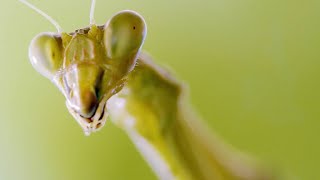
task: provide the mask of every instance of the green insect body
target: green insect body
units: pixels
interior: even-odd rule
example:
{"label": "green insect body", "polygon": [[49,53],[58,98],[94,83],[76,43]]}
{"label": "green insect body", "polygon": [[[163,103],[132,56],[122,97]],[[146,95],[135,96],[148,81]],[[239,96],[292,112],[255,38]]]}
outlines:
{"label": "green insect body", "polygon": [[69,33],[64,33],[54,20],[25,1],[21,1],[34,9],[51,21],[58,28],[58,33],[42,33],[36,36],[30,44],[29,53],[30,60],[34,68],[41,74],[53,82],[60,90],[66,98],[66,105],[70,113],[77,121],[87,135],[102,128],[109,116],[111,121],[126,132],[148,162],[160,179],[207,180],[217,179],[226,180],[261,180],[274,179],[271,173],[250,160],[251,159],[232,150],[221,141],[207,132],[205,127],[200,123],[199,119],[188,105],[183,84],[153,62],[150,57],[141,51],[147,30],[145,21],[137,12],[127,10],[116,13],[104,26],[96,26],[91,15],[91,26]]}

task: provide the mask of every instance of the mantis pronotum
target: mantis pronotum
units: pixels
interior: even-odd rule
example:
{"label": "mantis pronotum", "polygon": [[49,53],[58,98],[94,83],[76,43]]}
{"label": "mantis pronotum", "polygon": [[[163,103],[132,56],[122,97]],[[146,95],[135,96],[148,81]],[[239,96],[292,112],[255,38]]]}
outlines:
{"label": "mantis pronotum", "polygon": [[97,26],[94,21],[94,11],[95,1],[93,0],[90,13],[90,26],[71,33],[65,33],[58,24],[49,16],[26,1],[21,1],[48,19],[57,29],[58,33],[42,33],[36,36],[32,41],[29,48],[29,55],[31,63],[36,70],[55,84],[66,98],[66,105],[70,113],[77,121],[87,135],[102,128],[108,118],[127,133],[152,167],[160,179],[258,179],[272,179],[269,173],[245,157],[227,147],[218,139],[206,132],[205,128],[187,105],[185,89],[182,83],[172,77],[168,72],[152,62],[151,58],[141,50],[147,31],[146,24],[142,16],[133,11],[127,10],[116,13],[104,26]]}

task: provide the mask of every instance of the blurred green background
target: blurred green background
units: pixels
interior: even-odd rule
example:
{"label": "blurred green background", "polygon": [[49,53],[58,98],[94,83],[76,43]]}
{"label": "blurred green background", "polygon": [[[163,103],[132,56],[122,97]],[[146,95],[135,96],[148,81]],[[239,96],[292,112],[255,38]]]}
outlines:
{"label": "blurred green background", "polygon": [[[319,179],[320,145],[319,139],[320,131],[320,83],[320,1],[294,1],[214,0],[195,1],[191,0],[163,0],[159,1],[127,0],[97,0],[96,17],[97,24],[104,24],[114,13],[124,9],[132,9],[142,14],[148,25],[148,35],[144,47],[159,63],[167,66],[189,85],[192,104],[209,126],[227,141],[238,148],[255,156],[267,163],[288,173],[295,179]],[[1,119],[0,132],[0,180],[38,180],[75,179],[79,180],[126,179],[156,179],[151,170],[136,150],[124,132],[109,123],[98,133],[85,137],[81,129],[66,109],[63,96],[54,85],[35,71],[30,64],[27,55],[29,42],[38,32],[55,31],[54,27],[42,17],[22,4],[14,0],[2,0],[0,8],[1,21],[0,36],[0,67],[1,93],[0,110]],[[57,20],[65,31],[69,32],[88,25],[90,1],[29,0]]]}

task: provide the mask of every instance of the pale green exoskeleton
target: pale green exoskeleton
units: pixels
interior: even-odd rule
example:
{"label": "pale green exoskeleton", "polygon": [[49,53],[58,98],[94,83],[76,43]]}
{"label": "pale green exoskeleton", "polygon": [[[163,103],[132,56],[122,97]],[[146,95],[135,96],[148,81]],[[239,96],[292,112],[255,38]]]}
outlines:
{"label": "pale green exoskeleton", "polygon": [[31,63],[36,70],[55,84],[65,96],[67,108],[83,129],[87,135],[102,128],[108,118],[127,133],[154,170],[160,179],[205,179],[209,180],[216,179],[244,179],[253,180],[274,179],[271,175],[247,157],[233,150],[217,138],[208,134],[205,128],[191,110],[186,99],[184,86],[167,72],[154,63],[148,55],[140,51],[146,35],[147,29],[146,24],[142,16],[133,11],[127,10],[116,13],[105,25],[99,26],[94,24],[93,12],[95,1],[93,0],[90,15],[90,26],[71,33],[65,33],[53,19],[26,1],[20,0],[44,16],[56,26],[58,33],[42,33],[36,36],[32,41],[29,48],[29,55]]}

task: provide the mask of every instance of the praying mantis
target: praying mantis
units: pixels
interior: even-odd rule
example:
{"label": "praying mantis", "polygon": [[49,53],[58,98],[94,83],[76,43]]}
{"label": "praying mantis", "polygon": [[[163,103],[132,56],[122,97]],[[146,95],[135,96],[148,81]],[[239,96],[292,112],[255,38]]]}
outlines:
{"label": "praying mantis", "polygon": [[125,10],[115,14],[105,25],[100,26],[95,24],[94,19],[95,0],[91,1],[90,26],[68,33],[64,32],[58,24],[49,16],[25,0],[19,0],[42,15],[56,27],[58,33],[41,33],[32,40],[29,47],[29,56],[32,66],[42,75],[54,83],[65,97],[68,110],[81,127],[86,135],[99,130],[103,127],[108,119],[127,133],[157,175],[159,179],[207,180],[218,179],[235,180],[239,179],[252,180],[274,179],[273,174],[250,158],[234,150],[207,130],[188,104],[187,94],[183,83],[176,79],[166,70],[154,63],[149,55],[141,51],[147,32],[147,27],[144,18],[136,12],[129,10]]}

